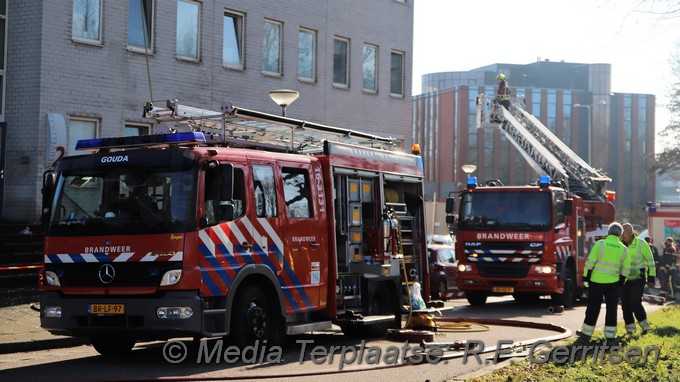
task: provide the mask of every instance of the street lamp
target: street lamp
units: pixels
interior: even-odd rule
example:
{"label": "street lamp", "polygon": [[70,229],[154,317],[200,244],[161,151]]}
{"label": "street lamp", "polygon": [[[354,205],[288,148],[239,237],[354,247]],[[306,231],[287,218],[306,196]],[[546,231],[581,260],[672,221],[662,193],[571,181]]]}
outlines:
{"label": "street lamp", "polygon": [[574,108],[586,108],[588,112],[587,119],[588,122],[587,127],[587,136],[588,150],[587,148],[588,154],[588,164],[592,165],[592,132],[591,109],[590,105],[583,105],[578,103],[573,105]]}
{"label": "street lamp", "polygon": [[286,118],[286,107],[293,103],[299,96],[299,92],[293,90],[285,89],[281,89],[277,90],[269,91],[269,97],[277,104],[282,107],[282,116]]}

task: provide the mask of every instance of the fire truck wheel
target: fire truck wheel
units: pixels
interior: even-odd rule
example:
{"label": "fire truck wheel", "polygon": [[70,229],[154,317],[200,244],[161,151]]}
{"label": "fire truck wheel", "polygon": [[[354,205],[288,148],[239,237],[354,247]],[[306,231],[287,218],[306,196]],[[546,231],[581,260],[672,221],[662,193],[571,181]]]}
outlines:
{"label": "fire truck wheel", "polygon": [[554,305],[561,305],[565,308],[571,308],[575,301],[575,295],[576,291],[575,278],[573,272],[571,268],[569,268],[564,282],[564,289],[563,294],[552,294],[551,298]]}
{"label": "fire truck wheel", "polygon": [[92,337],[91,342],[96,351],[102,355],[113,357],[119,357],[127,355],[130,353],[136,342],[135,339],[107,337]]}
{"label": "fire truck wheel", "polygon": [[440,280],[438,289],[437,294],[437,298],[441,299],[442,301],[446,301],[447,299],[447,284],[446,280],[442,279],[443,280]]}
{"label": "fire truck wheel", "polygon": [[237,292],[233,307],[233,314],[231,322],[231,338],[236,345],[242,348],[252,345],[258,340],[261,344],[265,339],[270,346],[281,345],[284,339],[281,322],[282,320],[277,317],[276,310],[265,292],[260,288],[253,285],[247,285]]}
{"label": "fire truck wheel", "polygon": [[466,293],[466,297],[468,301],[469,304],[473,306],[480,306],[485,304],[488,297],[486,293],[477,291],[467,291]]}

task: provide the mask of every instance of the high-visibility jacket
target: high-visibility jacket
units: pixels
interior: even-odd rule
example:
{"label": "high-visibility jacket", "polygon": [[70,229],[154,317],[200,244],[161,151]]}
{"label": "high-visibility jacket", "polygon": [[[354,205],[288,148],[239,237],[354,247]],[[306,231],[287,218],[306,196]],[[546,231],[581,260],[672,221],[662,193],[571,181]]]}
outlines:
{"label": "high-visibility jacket", "polygon": [[630,259],[630,265],[631,269],[630,274],[628,277],[629,280],[635,280],[640,279],[640,269],[646,269],[646,275],[652,277],[656,277],[656,268],[652,252],[647,242],[636,237],[634,237],[632,241],[628,246],[628,255]]}
{"label": "high-visibility jacket", "polygon": [[496,98],[503,101],[508,100],[510,100],[510,97],[511,93],[510,88],[506,81],[499,82],[499,86],[496,93]]}
{"label": "high-visibility jacket", "polygon": [[630,260],[626,246],[620,240],[620,238],[614,235],[608,235],[605,239],[599,240],[594,244],[589,254],[585,265],[584,272],[589,272],[589,277],[590,281],[602,284],[610,284],[619,282],[619,276],[628,277],[630,273]]}

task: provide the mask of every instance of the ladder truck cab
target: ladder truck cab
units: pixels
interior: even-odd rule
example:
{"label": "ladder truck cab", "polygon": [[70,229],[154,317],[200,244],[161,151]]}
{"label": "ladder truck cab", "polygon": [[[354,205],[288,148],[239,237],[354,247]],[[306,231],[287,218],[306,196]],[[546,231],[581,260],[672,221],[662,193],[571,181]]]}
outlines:
{"label": "ladder truck cab", "polygon": [[[522,103],[514,99],[509,109],[489,103],[482,94],[477,100],[477,127],[499,128],[541,177],[534,185],[507,186],[495,179],[479,185],[476,177],[469,177],[465,189],[447,199],[447,212],[457,229],[456,252],[459,263],[458,288],[464,291],[470,305],[483,305],[489,295],[513,295],[517,301],[529,301],[549,294],[557,305],[571,306],[583,292],[583,268],[591,247],[603,228],[614,220],[613,192],[605,191],[604,187],[611,179],[585,162],[538,120],[524,109]],[[457,219],[453,219],[457,199]]]}
{"label": "ladder truck cab", "polygon": [[423,208],[423,164],[419,156],[391,150],[395,139],[225,105],[220,113],[186,106],[172,99],[162,106],[145,103],[144,116],[155,120],[156,135],[80,140],[75,149],[93,151],[90,155],[67,156],[44,176],[45,220],[48,226],[44,249],[44,268],[40,275],[41,326],[53,334],[88,337],[100,354],[113,355],[129,352],[137,341],[189,337],[226,337],[236,345],[281,345],[285,335],[328,329],[335,323],[348,335],[380,336],[401,325],[403,273],[408,268],[413,276],[427,279]]}

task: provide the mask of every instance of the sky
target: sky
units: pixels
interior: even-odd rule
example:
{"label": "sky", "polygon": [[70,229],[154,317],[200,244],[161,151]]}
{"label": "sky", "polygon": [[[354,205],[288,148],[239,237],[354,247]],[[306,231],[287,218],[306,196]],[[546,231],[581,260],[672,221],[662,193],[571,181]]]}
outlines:
{"label": "sky", "polygon": [[420,94],[422,74],[451,71],[465,71],[496,63],[527,64],[540,60],[561,61],[586,64],[611,63],[613,92],[653,94],[657,97],[656,132],[662,130],[669,121],[665,106],[670,83],[678,79],[672,75],[670,61],[673,54],[677,53],[680,40],[680,17],[671,18],[660,14],[668,10],[662,7],[666,2],[658,0],[523,0],[509,1],[487,0],[414,0],[413,94]]}

